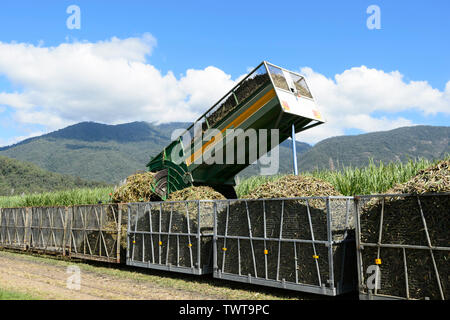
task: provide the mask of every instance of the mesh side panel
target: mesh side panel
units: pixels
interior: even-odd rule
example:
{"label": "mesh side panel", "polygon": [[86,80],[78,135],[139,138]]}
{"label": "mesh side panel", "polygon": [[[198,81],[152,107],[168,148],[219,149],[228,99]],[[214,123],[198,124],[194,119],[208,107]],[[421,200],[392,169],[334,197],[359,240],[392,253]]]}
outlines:
{"label": "mesh side panel", "polygon": [[0,244],[4,245],[6,241],[5,237],[6,235],[5,217],[5,214],[4,209],[0,209]]}
{"label": "mesh side panel", "polygon": [[59,249],[60,250],[64,250],[64,230],[58,229],[54,231],[53,236],[54,234],[55,247]]}
{"label": "mesh side panel", "polygon": [[7,208],[1,210],[1,214],[0,221],[1,230],[0,243],[7,246],[22,246],[27,243],[27,239],[25,239],[25,232],[26,228],[25,224],[26,216],[26,208]]}
{"label": "mesh side panel", "polygon": [[361,234],[361,241],[368,243],[377,243],[380,230],[380,225],[382,205],[382,199],[374,200],[362,199],[359,203],[360,212],[359,214]]}
{"label": "mesh side panel", "polygon": [[85,227],[88,229],[95,231],[99,229],[100,227],[100,216],[101,212],[96,207],[86,206],[85,208],[84,206],[85,214]]}
{"label": "mesh side panel", "polygon": [[161,232],[169,232],[169,227],[170,217],[173,205],[171,204],[163,204],[163,209],[160,218],[160,228]]}
{"label": "mesh side panel", "polygon": [[437,246],[448,247],[450,244],[450,235],[448,231],[448,227],[450,224],[450,217],[449,213],[450,203],[450,196],[428,196],[426,197],[420,197],[420,201],[427,226],[431,243],[433,246]]}
{"label": "mesh side panel", "polygon": [[167,264],[167,260],[168,240],[168,235],[162,235],[160,236],[159,251],[160,249],[159,253],[161,254],[161,263],[165,265]]}
{"label": "mesh side panel", "polygon": [[214,203],[210,202],[200,202],[199,204],[200,224],[199,222],[200,227],[200,231],[204,234],[209,233],[213,234],[212,233],[214,226]]}
{"label": "mesh side panel", "polygon": [[410,250],[406,250],[406,256],[408,268],[408,277],[410,297],[414,299],[423,299],[427,297],[431,299],[441,299],[436,276],[432,261],[431,254],[429,250],[416,250],[412,249]]}
{"label": "mesh side panel", "polygon": [[[193,249],[189,245],[188,236],[183,236],[171,235],[169,240],[169,257],[168,262],[170,265],[177,266],[191,267],[190,251]],[[193,260],[192,265],[193,267],[194,262]]]}
{"label": "mesh side panel", "polygon": [[180,266],[193,267],[194,265],[194,261],[193,259],[195,255],[193,251],[192,250],[192,240],[191,240],[186,236],[180,236],[179,239],[180,253],[179,260],[179,264]]}
{"label": "mesh side panel", "polygon": [[169,251],[168,264],[173,265],[178,265],[179,257],[179,249],[178,245],[177,238],[176,236],[169,236]]}
{"label": "mesh side panel", "polygon": [[101,241],[101,236],[99,232],[92,232],[87,235],[87,240],[91,249],[90,255],[100,255]]}
{"label": "mesh side panel", "polygon": [[[240,274],[239,269],[240,264],[239,260],[242,261],[242,257],[240,260],[239,257],[238,244],[238,240],[236,239],[226,239],[226,251],[222,251],[222,252],[223,253],[219,254],[221,263],[223,260],[223,255],[225,255],[225,257],[224,272],[236,274]],[[221,246],[223,246],[223,243],[220,243]]]}
{"label": "mesh side panel", "polygon": [[[321,278],[323,283],[327,283],[327,282],[330,278],[330,264],[328,252],[328,248],[324,245],[316,245],[316,251],[319,258],[316,260],[318,261]],[[335,247],[331,248],[334,252]],[[310,256],[309,259],[311,259]],[[330,262],[333,263],[333,261]]]}
{"label": "mesh side panel", "polygon": [[[227,227],[228,222],[227,219],[228,219],[227,215],[228,215],[227,209],[229,208],[228,203],[229,202],[221,201],[217,201],[216,204],[216,211],[217,209],[216,216],[216,224],[217,234],[220,235],[225,235],[225,231]],[[219,249],[221,248],[223,247],[219,247]]]}
{"label": "mesh side panel", "polygon": [[298,279],[299,283],[315,285],[319,285],[319,279],[316,265],[315,261],[313,257],[314,253],[312,245],[300,243],[296,245],[297,253],[297,265]]}
{"label": "mesh side panel", "polygon": [[444,295],[445,300],[446,299],[450,299],[450,271],[449,267],[450,259],[450,253],[449,251],[445,251],[435,250],[433,252],[436,263],[437,268],[439,273],[440,281]]}
{"label": "mesh side panel", "polygon": [[268,251],[267,257],[268,277],[269,279],[276,280],[277,278],[278,255],[279,253],[279,242],[277,241],[266,241],[266,247]]}
{"label": "mesh side panel", "polygon": [[154,252],[155,244],[151,235],[146,234],[142,234],[142,252],[143,262],[147,262],[154,263],[154,257],[155,259]]}
{"label": "mesh side panel", "polygon": [[86,243],[84,240],[84,231],[72,230],[71,233],[71,246],[72,252],[77,253],[82,253],[84,254],[89,252],[87,246],[86,248]]}
{"label": "mesh side panel", "polygon": [[15,210],[15,216],[16,216],[15,221],[16,227],[15,225],[16,241],[17,245],[23,245],[26,243],[25,234],[25,209],[17,209],[19,210]]}
{"label": "mesh side panel", "polygon": [[[413,198],[405,198],[397,200],[391,198],[385,207],[386,213],[383,223],[383,230],[382,241],[386,243],[394,243],[420,245],[427,245],[426,233],[425,233],[421,216],[417,202],[417,199]],[[401,214],[401,213],[409,212],[409,215]],[[409,228],[412,224],[416,228]]]}
{"label": "mesh side panel", "polygon": [[[282,201],[265,201],[266,229],[266,238],[280,238],[281,219],[281,215]],[[259,222],[261,228],[264,228],[260,220]]]}
{"label": "mesh side panel", "polygon": [[[382,244],[429,246],[426,235],[427,229],[432,246],[448,247],[450,240],[448,233],[448,208],[450,204],[450,198],[447,194],[439,196],[384,196],[384,206],[381,239]],[[425,249],[405,248],[407,268],[407,276],[410,299],[441,299],[436,275],[430,251]],[[378,293],[407,298],[403,248],[380,248],[380,257],[383,262],[380,266],[382,279],[381,288]],[[367,198],[360,201],[361,242],[377,244],[380,231],[381,212],[383,207],[383,197]],[[448,255],[446,251],[434,250],[435,259],[439,274],[443,273],[444,277],[441,283],[444,291],[448,290]],[[374,264],[377,248],[367,248],[362,249],[364,268]],[[421,213],[423,213],[427,228],[425,229]]]}
{"label": "mesh side panel", "polygon": [[223,261],[224,251],[221,249],[224,248],[224,239],[222,238],[217,238],[216,242],[217,258],[216,257],[217,264],[217,268],[222,271],[223,265]]}
{"label": "mesh side panel", "polygon": [[145,206],[140,208],[143,209],[139,211],[134,222],[132,226],[132,230],[141,231],[150,231],[150,212],[148,207]]}
{"label": "mesh side panel", "polygon": [[[188,237],[184,236],[170,235],[169,247],[168,264],[175,266],[188,267],[194,266],[198,266],[197,251],[198,241],[196,240],[189,242]],[[210,264],[212,245],[212,237],[201,237],[201,249],[200,253],[201,267]],[[164,251],[164,262],[166,258],[167,251]],[[191,251],[192,253],[192,265],[191,262]],[[191,246],[188,244],[191,243]]]}
{"label": "mesh side panel", "polygon": [[355,230],[355,209],[353,203],[350,199],[330,199],[329,205],[330,205],[331,224],[332,232],[332,237],[334,241],[341,241],[345,239],[349,230]]}
{"label": "mesh side panel", "polygon": [[16,225],[16,211],[14,210],[10,210],[8,213],[9,217],[8,218],[8,233],[9,243],[12,245],[16,244],[17,240],[16,231],[15,223]]}
{"label": "mesh side panel", "polygon": [[[71,234],[70,238],[71,248],[71,252],[85,255],[86,260],[92,257],[92,259],[101,258],[117,258],[117,248],[119,245],[118,240],[119,234],[124,234],[123,226],[119,231],[119,209],[118,205],[112,204],[106,205],[98,205],[74,206],[71,215]],[[121,241],[123,246],[126,241]]]}
{"label": "mesh side panel", "polygon": [[285,281],[296,282],[296,262],[294,258],[294,243],[281,242],[280,247],[281,252],[280,257],[279,279],[285,279]]}
{"label": "mesh side panel", "polygon": [[[159,232],[160,230],[159,225],[160,227],[160,215],[162,214],[160,211],[161,208],[158,208],[156,207],[150,211],[150,215],[149,217],[151,225],[151,230],[154,232]],[[150,231],[149,229],[148,231]]]}
{"label": "mesh side panel", "polygon": [[[84,228],[85,225],[84,220],[84,215],[83,208],[79,208],[75,207],[72,214],[72,228],[75,229],[80,229]],[[34,222],[34,216],[33,218],[33,224]]]}
{"label": "mesh side panel", "polygon": [[324,241],[328,240],[328,233],[327,218],[326,201],[323,199],[314,199],[309,201],[311,219],[315,240],[320,240]]}
{"label": "mesh side panel", "polygon": [[[261,201],[248,201],[245,209],[246,211],[248,207],[248,214],[249,216],[252,235],[254,237],[264,237],[264,203]],[[246,214],[244,218],[248,219]]]}
{"label": "mesh side panel", "polygon": [[[218,239],[217,267],[227,273],[255,276],[255,267],[258,278],[320,286],[320,282],[329,286],[330,272],[329,249],[325,244],[314,243],[315,251],[312,243],[295,243],[289,240],[312,240],[313,233],[315,240],[328,241],[327,206],[326,198],[312,199],[235,200],[224,202],[217,202],[217,236],[235,236],[244,237],[239,240],[226,238],[226,245],[223,238]],[[346,199],[330,199],[330,211],[334,214],[331,218],[335,233],[335,239],[348,241],[332,248],[333,264],[335,281],[333,285],[337,287],[337,281],[346,283],[345,290],[355,289],[356,282],[354,220],[351,216],[354,212],[353,202]],[[264,238],[257,240],[245,239],[250,237],[250,232],[253,237]],[[221,251],[225,245],[227,251]],[[225,255],[225,264],[223,267],[223,259]],[[346,250],[345,256],[343,252],[344,246]],[[337,271],[341,277],[335,276]]]}
{"label": "mesh side panel", "polygon": [[265,257],[264,250],[267,250],[263,240],[253,240],[253,245],[255,256],[256,268],[258,277],[266,278],[265,277]]}
{"label": "mesh side panel", "polygon": [[141,234],[134,234],[133,238],[132,253],[132,259],[135,261],[140,261],[145,262],[143,259],[142,241],[143,235]]}
{"label": "mesh side panel", "polygon": [[[213,203],[200,203],[196,201],[190,202],[171,202],[147,204],[132,204],[129,206],[130,214],[130,225],[131,237],[135,239],[134,252],[141,251],[140,256],[130,257],[136,261],[148,262],[156,264],[176,266],[189,268],[194,267],[201,268],[205,265],[211,267],[212,259],[212,236],[214,215],[213,214]],[[199,241],[196,237],[200,231],[200,254],[198,250]],[[197,261],[201,260],[200,265]]]}
{"label": "mesh side panel", "polygon": [[[385,197],[384,204],[382,239],[382,243],[398,244],[421,245],[427,245],[427,241],[419,208],[416,197]],[[381,213],[383,205],[382,199],[373,199],[362,204],[361,218],[361,234],[363,242],[377,243],[380,231],[380,227]]]}
{"label": "mesh side panel", "polygon": [[308,216],[308,212],[306,202],[300,200],[298,201],[292,201],[286,202],[284,207],[283,226],[283,238],[294,239],[301,239],[312,240],[311,230]]}
{"label": "mesh side panel", "polygon": [[[153,241],[153,247],[154,259],[154,263],[160,264],[163,263],[161,249],[159,245],[160,237],[159,235],[152,235],[151,238]],[[139,243],[138,241],[137,243]]]}
{"label": "mesh side panel", "polygon": [[0,244],[6,244],[7,242],[6,229],[7,231],[6,222],[6,209],[0,209]]}
{"label": "mesh side panel", "polygon": [[[239,236],[248,236],[249,232],[249,227],[248,223],[246,206],[244,201],[230,201],[228,217],[228,235]],[[219,215],[219,219],[218,224],[225,224],[225,220],[224,218],[226,214],[226,209],[225,212],[221,212]]]}
{"label": "mesh side panel", "polygon": [[31,209],[31,235],[30,248],[34,249],[43,250],[54,252],[60,252],[66,249],[65,237],[66,223],[66,210],[70,210],[63,207],[38,207]]}
{"label": "mesh side panel", "polygon": [[[402,258],[403,253],[401,249],[385,248],[380,249],[380,256],[382,263],[380,266],[381,280],[380,287],[377,292],[378,294],[402,297],[406,297],[405,280],[405,276]],[[377,249],[372,247],[365,247],[363,252],[364,280],[365,285],[369,279],[369,283],[375,283],[374,280],[373,274],[367,274],[369,266],[375,265],[375,260],[377,257]]]}
{"label": "mesh side panel", "polygon": [[201,266],[199,267],[205,267],[212,268],[213,262],[213,240],[212,236],[202,236],[201,241],[201,256],[200,254],[201,262]]}

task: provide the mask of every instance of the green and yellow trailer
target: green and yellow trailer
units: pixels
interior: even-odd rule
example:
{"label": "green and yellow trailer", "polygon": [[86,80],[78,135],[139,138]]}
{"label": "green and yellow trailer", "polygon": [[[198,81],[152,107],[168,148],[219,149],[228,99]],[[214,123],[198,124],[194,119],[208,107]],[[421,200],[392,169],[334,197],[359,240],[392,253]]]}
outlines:
{"label": "green and yellow trailer", "polygon": [[[265,155],[291,136],[293,125],[296,133],[303,131],[324,123],[325,121],[319,110],[304,76],[267,62],[263,61],[237,84],[224,96],[167,146],[147,164],[148,170],[156,173],[154,190],[164,201],[170,193],[194,185],[203,185],[210,186],[223,194],[228,198],[237,198],[234,189],[236,175],[256,160]],[[266,134],[258,134],[264,130]]]}

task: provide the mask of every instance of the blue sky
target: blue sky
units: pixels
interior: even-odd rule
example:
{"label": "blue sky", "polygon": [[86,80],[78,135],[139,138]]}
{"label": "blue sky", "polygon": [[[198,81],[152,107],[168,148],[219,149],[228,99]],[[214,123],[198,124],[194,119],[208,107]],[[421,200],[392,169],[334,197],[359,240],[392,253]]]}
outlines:
{"label": "blue sky", "polygon": [[[34,1],[1,1],[0,8],[0,82],[0,145],[10,144],[30,135],[43,133],[83,120],[101,121],[108,123],[136,120],[157,121],[159,111],[169,107],[173,116],[163,117],[162,121],[182,120],[181,114],[190,120],[220,97],[237,78],[264,59],[292,70],[301,71],[312,78],[311,87],[320,97],[329,126],[304,137],[310,144],[326,136],[383,130],[410,124],[449,125],[450,85],[446,86],[450,79],[450,1],[415,1],[233,1]],[[117,97],[114,84],[102,86],[96,90],[94,82],[75,88],[61,100],[56,100],[69,85],[61,87],[61,82],[83,78],[77,73],[84,65],[77,67],[77,71],[58,74],[55,70],[41,80],[37,78],[47,73],[42,63],[52,59],[63,59],[57,50],[46,60],[37,48],[61,48],[62,44],[94,44],[112,42],[113,37],[119,39],[118,46],[124,50],[138,50],[131,58],[125,53],[130,65],[135,61],[137,67],[124,72],[133,79],[146,79],[148,88],[154,88],[164,82],[159,90],[170,91],[171,85],[181,89],[156,101],[152,100],[158,92],[131,103],[136,112],[124,113],[123,106],[107,107],[95,101],[119,100],[127,105],[127,93]],[[379,99],[370,105],[370,88],[354,87],[358,79],[369,79],[367,83],[378,87],[379,81],[388,82],[395,77],[391,88],[379,89],[385,100]],[[72,30],[66,28],[66,8],[74,3],[81,9],[81,28]],[[365,11],[371,4],[378,5],[381,13],[381,30],[368,30],[366,21],[370,15]],[[105,74],[96,81],[112,77],[103,70],[115,68],[117,63],[94,71],[95,76]],[[78,63],[75,55],[71,59],[58,61],[55,65],[71,65]],[[77,103],[53,105],[74,96],[81,98]],[[56,82],[50,88],[32,84],[40,81]],[[36,63],[22,70],[14,64]],[[201,81],[217,85],[203,90]],[[415,90],[426,93],[416,99],[412,98]],[[10,102],[13,93],[18,95],[19,102]],[[127,39],[135,39],[136,43],[121,43]],[[348,88],[357,88],[358,92],[352,95]],[[26,44],[32,48],[19,48],[18,44]],[[118,88],[130,88],[132,84],[123,84]],[[150,74],[139,78],[144,69]],[[159,78],[149,67],[159,71]],[[85,111],[92,107],[92,117]],[[33,55],[32,62],[23,59]],[[399,96],[389,101],[390,94]],[[136,93],[129,91],[130,97],[136,97]],[[339,118],[345,110],[347,118]],[[423,83],[411,86],[411,81]],[[116,119],[111,113],[121,114]],[[91,94],[97,100],[88,100]],[[72,85],[78,86],[82,80]]]}

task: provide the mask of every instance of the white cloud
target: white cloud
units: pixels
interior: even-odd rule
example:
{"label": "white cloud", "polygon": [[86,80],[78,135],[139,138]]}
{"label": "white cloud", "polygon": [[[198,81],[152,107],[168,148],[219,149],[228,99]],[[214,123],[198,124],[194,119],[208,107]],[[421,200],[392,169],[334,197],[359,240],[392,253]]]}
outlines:
{"label": "white cloud", "polygon": [[[45,47],[42,43],[35,45],[24,43],[0,43],[0,72],[21,91],[0,92],[0,106],[8,106],[12,111],[12,117],[20,125],[43,125],[46,131],[55,130],[74,123],[87,120],[113,124],[139,120],[164,122],[175,121],[192,121],[226,93],[243,75],[233,80],[229,74],[213,66],[209,66],[204,69],[188,69],[178,78],[170,71],[164,74],[147,61],[158,42],[150,33],[139,37],[121,39],[114,37],[108,40],[95,42],[75,41],[61,44],[54,47]],[[313,92],[328,123],[299,134],[299,140],[313,143],[331,136],[344,134],[346,129],[352,128],[367,132],[391,129],[402,126],[415,124],[408,116],[408,111],[415,110],[427,115],[450,112],[450,80],[443,91],[433,88],[425,81],[411,81],[407,83],[399,71],[387,72],[362,66],[349,69],[331,79],[307,67],[300,70],[308,79]],[[402,113],[402,116],[382,117],[372,116],[375,111]]]}
{"label": "white cloud", "polygon": [[[327,137],[345,134],[345,129],[357,129],[363,132],[368,132],[388,130],[404,126],[414,125],[413,121],[407,118],[408,111],[418,111],[425,115],[435,115],[439,113],[450,114],[450,80],[446,85],[444,92],[431,87],[426,81],[411,81],[407,83],[403,80],[403,76],[397,71],[387,73],[381,70],[373,69],[362,66],[349,69],[331,79],[306,67],[301,69],[301,73],[306,76],[316,100],[325,116],[327,123],[300,134],[298,138],[303,141],[317,142]],[[371,114],[375,112],[392,113],[392,114],[402,112],[403,116],[381,117],[376,117]]]}
{"label": "white cloud", "polygon": [[13,83],[23,88],[23,92],[0,92],[0,105],[7,105],[15,109],[15,119],[22,123],[45,125],[51,131],[65,125],[87,120],[108,123],[118,123],[137,120],[166,122],[171,121],[192,121],[233,86],[234,82],[229,75],[214,67],[208,67],[203,70],[188,69],[184,76],[178,79],[170,72],[163,74],[151,64],[146,63],[146,57],[150,55],[157,42],[149,33],[139,38],[119,39],[115,37],[109,40],[94,43],[84,42],[65,43],[55,47],[42,47],[21,43],[0,43],[0,74],[4,74]]}

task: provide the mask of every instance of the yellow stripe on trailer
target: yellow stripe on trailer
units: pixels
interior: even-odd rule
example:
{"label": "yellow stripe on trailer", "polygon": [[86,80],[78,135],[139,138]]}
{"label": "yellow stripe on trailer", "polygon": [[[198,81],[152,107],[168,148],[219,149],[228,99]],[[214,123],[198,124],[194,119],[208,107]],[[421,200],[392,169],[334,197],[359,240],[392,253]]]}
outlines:
{"label": "yellow stripe on trailer", "polygon": [[230,123],[218,134],[202,145],[202,148],[193,153],[189,158],[186,158],[186,165],[189,166],[205,152],[206,148],[214,145],[222,139],[224,132],[228,129],[233,126],[236,128],[240,126],[240,125],[254,114],[260,109],[268,102],[273,99],[276,95],[275,90],[271,89],[259,99],[250,107],[248,108],[234,120]]}

